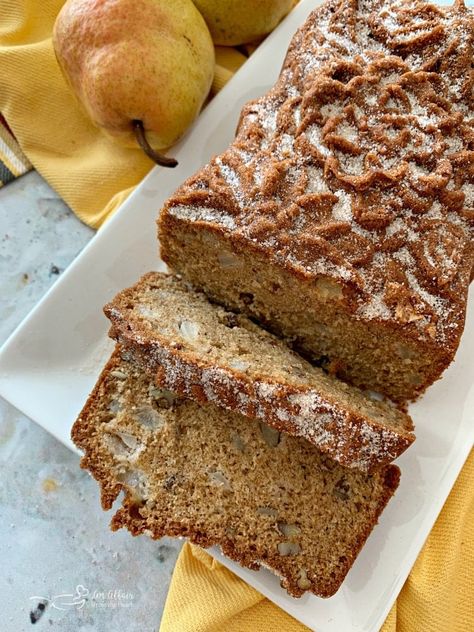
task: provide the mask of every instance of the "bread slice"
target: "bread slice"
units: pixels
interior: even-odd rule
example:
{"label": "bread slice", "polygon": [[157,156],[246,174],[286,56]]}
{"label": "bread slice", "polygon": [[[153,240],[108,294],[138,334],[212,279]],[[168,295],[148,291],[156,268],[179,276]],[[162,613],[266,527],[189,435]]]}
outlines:
{"label": "bread slice", "polygon": [[391,461],[407,448],[414,439],[411,419],[388,402],[372,400],[357,388],[349,386],[317,367],[312,366],[288,348],[286,344],[242,315],[235,314],[209,302],[204,294],[193,290],[176,277],[153,272],[146,275],[133,287],[123,291],[104,308],[113,325],[111,335],[127,348],[137,363],[156,379],[160,385],[200,403],[209,401],[252,418],[260,419],[277,429],[306,439],[343,465],[369,471]]}
{"label": "bread slice", "polygon": [[299,597],[306,591],[325,597],[333,595],[338,589],[399,482],[399,469],[393,465],[383,467],[371,475],[343,468],[312,447],[307,441],[286,435],[278,438],[264,426],[209,404],[201,405],[182,399],[156,387],[150,377],[134,364],[123,359],[117,347],[72,429],[73,442],[85,453],[80,465],[90,471],[100,484],[103,509],[110,509],[122,489],[125,493],[121,506],[112,519],[112,530],[126,526],[133,535],[146,534],[154,538],[165,536],[184,536],[204,547],[218,545],[226,556],[251,569],[266,566],[282,578],[282,585],[292,596]]}

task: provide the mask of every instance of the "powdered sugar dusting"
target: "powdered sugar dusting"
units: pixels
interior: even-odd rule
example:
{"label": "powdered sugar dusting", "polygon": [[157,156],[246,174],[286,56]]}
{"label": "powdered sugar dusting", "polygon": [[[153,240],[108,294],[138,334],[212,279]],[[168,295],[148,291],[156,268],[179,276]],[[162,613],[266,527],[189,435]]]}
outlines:
{"label": "powdered sugar dusting", "polygon": [[343,190],[338,190],[336,194],[338,198],[338,202],[333,206],[332,210],[332,214],[335,220],[340,221],[351,222],[353,218],[352,211],[352,197]]}
{"label": "powdered sugar dusting", "polygon": [[220,209],[216,209],[205,207],[200,207],[174,206],[169,208],[169,212],[177,218],[195,221],[202,221],[219,224],[228,229],[235,229],[236,225],[234,217],[225,213]]}
{"label": "powdered sugar dusting", "polygon": [[360,307],[359,308],[358,314],[364,318],[371,320],[375,319],[388,320],[391,316],[391,312],[384,301],[384,294],[380,292],[370,297],[368,302]]}

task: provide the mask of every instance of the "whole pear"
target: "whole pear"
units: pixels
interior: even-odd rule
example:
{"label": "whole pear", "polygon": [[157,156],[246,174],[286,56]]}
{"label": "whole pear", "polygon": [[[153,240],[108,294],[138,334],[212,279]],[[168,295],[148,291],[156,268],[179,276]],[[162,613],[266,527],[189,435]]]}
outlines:
{"label": "whole pear", "polygon": [[93,122],[106,133],[126,146],[136,146],[137,140],[152,159],[166,166],[175,166],[176,162],[160,155],[156,150],[169,147],[180,138],[198,114],[209,91],[214,73],[214,50],[209,31],[201,15],[190,0],[68,0],[58,14],[53,31],[53,44],[60,67]]}
{"label": "whole pear", "polygon": [[206,21],[215,44],[227,46],[232,46],[247,43],[267,34],[273,30],[281,20],[290,10],[293,4],[293,0],[192,0]]}

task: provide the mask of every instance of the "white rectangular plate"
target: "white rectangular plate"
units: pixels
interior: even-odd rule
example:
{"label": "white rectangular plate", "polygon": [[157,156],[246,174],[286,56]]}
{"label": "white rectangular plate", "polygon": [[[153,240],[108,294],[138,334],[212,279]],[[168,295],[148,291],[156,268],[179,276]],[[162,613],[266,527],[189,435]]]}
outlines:
{"label": "white rectangular plate", "polygon": [[[164,266],[157,258],[155,220],[159,207],[181,182],[231,141],[241,107],[248,100],[264,93],[276,78],[291,36],[318,2],[314,0],[303,0],[266,41],[201,115],[192,131],[174,152],[180,165],[174,170],[154,168],[116,214],[95,237],[6,343],[0,353],[0,394],[73,450],[69,435],[71,427],[113,346],[106,336],[108,324],[100,309],[117,291],[134,282],[146,271]],[[376,632],[384,621],[448,495],[473,443],[474,434],[474,301],[471,295],[465,332],[456,360],[446,373],[410,411],[416,423],[417,441],[399,460],[402,476],[400,487],[337,594],[327,601],[308,594],[299,600],[290,598],[280,587],[278,579],[265,570],[254,572],[243,569],[213,550],[212,554],[237,574],[297,619],[319,632]]]}

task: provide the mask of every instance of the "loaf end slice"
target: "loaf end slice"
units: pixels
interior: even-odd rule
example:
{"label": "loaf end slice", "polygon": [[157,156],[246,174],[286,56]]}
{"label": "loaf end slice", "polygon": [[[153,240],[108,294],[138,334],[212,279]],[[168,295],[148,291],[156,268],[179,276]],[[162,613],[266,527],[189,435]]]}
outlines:
{"label": "loaf end slice", "polygon": [[123,359],[117,347],[72,429],[73,442],[84,452],[81,465],[90,471],[100,484],[104,509],[110,509],[120,492],[124,492],[122,504],[112,519],[112,529],[126,527],[133,535],[146,534],[154,538],[165,536],[183,536],[204,547],[219,546],[228,557],[251,569],[264,565],[281,577],[282,586],[297,598],[307,591],[327,598],[337,591],[399,482],[399,469],[393,465],[385,466],[372,475],[343,468],[313,448],[307,441],[282,434],[275,443],[256,422],[250,422],[238,414],[224,411],[211,404],[200,405],[157,388],[151,379],[135,365]]}
{"label": "loaf end slice", "polygon": [[200,403],[208,401],[251,418],[259,419],[276,429],[308,440],[344,466],[368,471],[392,461],[414,441],[411,418],[388,402],[373,400],[359,389],[348,385],[301,358],[281,340],[264,330],[244,316],[231,312],[209,302],[203,293],[195,291],[176,277],[153,272],[146,275],[133,287],[123,291],[104,309],[112,324],[111,335],[124,346],[136,362],[162,386]]}

